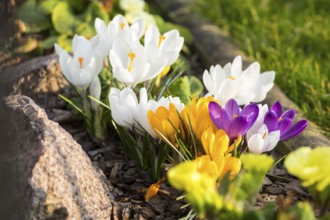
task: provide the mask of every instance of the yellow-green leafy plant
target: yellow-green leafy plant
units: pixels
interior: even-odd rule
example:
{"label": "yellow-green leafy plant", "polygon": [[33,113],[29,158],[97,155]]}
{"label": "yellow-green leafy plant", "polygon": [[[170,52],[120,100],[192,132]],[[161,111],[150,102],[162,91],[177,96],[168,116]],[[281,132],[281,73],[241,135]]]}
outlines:
{"label": "yellow-green leafy plant", "polygon": [[[265,155],[246,154],[241,156],[241,160],[243,165],[243,172],[239,173],[231,182],[229,173],[225,176],[219,186],[217,182],[218,178],[209,172],[213,169],[211,163],[204,163],[202,167],[199,159],[184,162],[170,169],[168,173],[168,180],[174,188],[181,190],[185,192],[185,198],[195,211],[199,217],[209,219],[244,219],[248,216],[256,215],[251,207],[251,202],[260,188],[264,177],[273,164],[273,158],[269,156]],[[243,211],[244,206],[246,210]]]}
{"label": "yellow-green leafy plant", "polygon": [[320,146],[313,149],[306,147],[302,147],[291,153],[287,157],[284,164],[287,169],[289,173],[299,178],[302,182],[302,186],[307,187],[309,191],[313,197],[315,201],[321,208],[321,215],[324,215],[330,206],[330,174],[329,176],[330,168],[330,148],[327,146]]}
{"label": "yellow-green leafy plant", "polygon": [[45,50],[53,48],[54,43],[58,44],[66,50],[71,50],[71,39],[75,33],[89,38],[95,35],[94,22],[95,18],[100,18],[103,20],[108,21],[109,17],[108,13],[100,2],[94,1],[87,2],[83,0],[28,0],[18,9],[18,18],[22,20],[23,24],[23,32],[30,35],[32,39],[37,34],[38,43],[32,48],[34,49]]}

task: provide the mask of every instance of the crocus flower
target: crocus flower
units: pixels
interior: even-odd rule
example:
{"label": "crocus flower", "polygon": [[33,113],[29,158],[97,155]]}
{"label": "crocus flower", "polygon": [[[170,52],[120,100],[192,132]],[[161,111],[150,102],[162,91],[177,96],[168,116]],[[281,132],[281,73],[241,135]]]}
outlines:
{"label": "crocus flower", "polygon": [[246,70],[242,71],[242,60],[240,56],[237,56],[234,60],[232,64],[230,63],[226,64],[223,68],[219,65],[211,66],[210,71],[205,70],[203,77],[203,81],[205,86],[208,91],[207,95],[213,95],[220,103],[223,107],[229,99],[235,99],[238,105],[245,105],[251,102],[259,102],[264,100],[268,91],[272,88],[274,83],[275,72],[271,71],[260,74],[260,66],[258,62],[255,62],[249,66]]}
{"label": "crocus flower", "polygon": [[[230,178],[233,179],[236,174],[240,171],[241,165],[239,158],[232,157],[231,153],[234,149],[235,145],[237,146],[241,141],[241,138],[239,138],[230,146],[230,140],[224,130],[218,130],[215,134],[211,128],[207,128],[209,129],[205,130],[201,138],[202,145],[207,156],[208,155],[210,160],[214,162],[216,165],[215,173],[214,174],[217,179],[221,180],[226,173],[230,172]],[[201,161],[205,161],[205,157],[204,159]]]}
{"label": "crocus flower", "polygon": [[275,131],[273,131],[269,133],[266,125],[262,125],[258,130],[257,133],[253,134],[248,140],[248,147],[251,152],[255,153],[259,153],[267,152],[273,150],[276,146],[280,139],[280,132],[279,130]]}
{"label": "crocus flower", "polygon": [[129,23],[133,23],[139,20],[143,20],[145,24],[145,29],[146,29],[152,25],[156,25],[156,22],[153,16],[147,12],[143,11],[136,11],[134,12],[129,12],[125,13],[125,17]]}
{"label": "crocus flower", "polygon": [[145,2],[142,0],[120,0],[119,5],[121,9],[127,12],[139,12],[144,10],[144,8]]}
{"label": "crocus flower", "polygon": [[133,90],[129,88],[126,88],[121,91],[116,88],[111,88],[109,96],[109,100],[110,104],[112,117],[115,122],[120,125],[131,129],[135,127],[136,126],[135,117],[138,104],[138,101],[136,96]]}
{"label": "crocus flower", "polygon": [[137,123],[154,138],[159,137],[154,130],[150,123],[149,124],[148,113],[149,111],[156,112],[156,110],[160,107],[164,107],[169,110],[170,104],[173,104],[178,112],[180,113],[184,107],[184,105],[178,97],[174,97],[170,96],[165,98],[166,97],[160,97],[162,98],[158,101],[152,100],[148,100],[146,88],[142,88],[140,91],[140,102],[139,102],[137,114],[136,119]]}
{"label": "crocus flower", "polygon": [[72,42],[72,46],[73,56],[71,56],[63,49],[59,45],[55,44],[55,50],[59,57],[59,61],[61,66],[62,71],[66,79],[73,85],[79,89],[85,91],[90,85],[95,76],[99,74],[103,66],[102,60],[96,55],[93,49],[91,42],[85,38],[81,36],[75,35]]}
{"label": "crocus flower", "polygon": [[301,180],[304,187],[315,187],[316,190],[323,193],[330,191],[325,189],[330,187],[330,180],[329,171],[330,163],[329,159],[330,155],[330,149],[327,145],[322,147],[318,147],[314,149],[307,147],[302,147],[289,154],[285,160],[284,164],[290,174],[297,176]]}
{"label": "crocus flower", "polygon": [[[206,172],[202,171],[199,163],[195,161],[186,161],[177,165],[169,170],[167,174],[170,184],[175,188],[179,190],[183,190],[187,193],[185,198],[189,203],[196,211],[198,213],[210,213],[215,210],[219,210],[228,202],[224,203],[223,198],[218,194],[216,186],[216,179],[212,177]],[[215,164],[211,161],[210,162],[211,164]]]}
{"label": "crocus flower", "polygon": [[165,138],[173,144],[176,142],[176,134],[179,128],[180,122],[179,116],[177,112],[177,110],[174,104],[170,103],[168,108],[167,108],[163,106],[158,107],[155,112],[149,110],[147,114],[150,125],[152,127],[156,134],[159,138],[164,140]]}
{"label": "crocus flower", "polygon": [[180,114],[188,131],[190,130],[190,125],[191,125],[194,135],[200,140],[201,137],[204,131],[208,129],[210,126],[215,132],[217,129],[210,116],[208,106],[211,101],[215,101],[215,99],[211,96],[207,97],[202,97],[197,100],[196,98],[193,98],[189,104],[185,106],[184,110]]}
{"label": "crocus flower", "polygon": [[307,125],[307,120],[304,119],[299,121],[292,126],[291,125],[295,115],[295,111],[291,109],[286,111],[282,114],[282,107],[279,101],[278,101],[273,104],[269,110],[265,115],[264,120],[264,122],[266,125],[269,133],[270,132],[277,130],[281,131],[280,132],[280,139],[281,141],[286,140],[295,136],[302,132],[306,127]]}
{"label": "crocus flower", "polygon": [[147,30],[145,36],[145,45],[147,53],[147,57],[148,61],[152,63],[159,59],[166,59],[166,66],[172,65],[177,59],[182,48],[184,41],[183,36],[182,38],[177,30],[172,30],[161,35],[157,27],[152,24]]}
{"label": "crocus flower", "polygon": [[[114,77],[118,80],[124,84],[129,87],[133,87],[139,83],[153,78],[160,74],[165,67],[166,64],[165,59],[160,59],[153,62],[152,63],[148,62],[147,57],[146,51],[143,45],[138,42],[127,41],[124,37],[120,37],[115,40],[109,56],[111,66],[112,66]],[[133,34],[131,33],[127,33],[126,36]]]}
{"label": "crocus flower", "polygon": [[246,134],[246,138],[248,145],[249,150],[254,153],[261,153],[273,150],[276,146],[280,139],[280,131],[276,130],[269,132],[267,127],[264,123],[265,114],[266,114],[268,110],[268,106],[266,104],[264,105],[258,105],[259,109],[259,113],[257,118],[255,122]]}
{"label": "crocus flower", "polygon": [[95,28],[97,35],[92,38],[91,42],[95,50],[102,59],[106,58],[108,55],[115,39],[119,37],[123,37],[120,33],[124,31],[127,32],[131,32],[130,37],[134,38],[130,40],[137,42],[141,38],[144,33],[144,29],[145,25],[143,20],[137,20],[131,25],[129,25],[125,17],[119,14],[114,17],[112,21],[111,20],[107,26],[104,21],[98,18],[95,19]]}
{"label": "crocus flower", "polygon": [[210,102],[209,106],[209,110],[210,116],[213,122],[214,122],[218,129],[223,129],[228,135],[231,139],[237,138],[239,136],[243,136],[251,127],[256,120],[258,116],[259,110],[257,104],[251,104],[247,105],[241,110],[235,100],[231,99],[227,103],[223,109],[218,103],[214,102]]}

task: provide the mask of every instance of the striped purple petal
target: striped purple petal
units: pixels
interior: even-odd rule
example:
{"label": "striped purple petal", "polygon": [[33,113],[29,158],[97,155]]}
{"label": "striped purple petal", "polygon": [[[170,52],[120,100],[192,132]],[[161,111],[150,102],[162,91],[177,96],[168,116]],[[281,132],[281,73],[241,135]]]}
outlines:
{"label": "striped purple petal", "polygon": [[239,115],[240,110],[238,105],[236,101],[233,99],[231,99],[226,103],[225,108],[224,108],[231,120],[235,117]]}
{"label": "striped purple petal", "polygon": [[282,107],[279,101],[277,101],[271,106],[270,110],[273,110],[276,114],[278,118],[282,115]]}
{"label": "striped purple petal", "polygon": [[231,139],[234,138],[238,137],[240,135],[244,135],[247,131],[249,127],[250,124],[246,116],[239,116],[233,120],[230,126],[228,131],[228,135]]}
{"label": "striped purple petal", "polygon": [[257,104],[251,103],[253,104],[246,105],[241,112],[240,115],[246,116],[249,123],[250,127],[253,125],[257,118],[259,113],[259,108]]}
{"label": "striped purple petal", "polygon": [[286,140],[295,136],[302,132],[306,127],[308,123],[307,120],[302,120],[300,121],[299,121],[288,130],[288,131],[283,134],[282,133],[280,139],[281,141]]}
{"label": "striped purple petal", "polygon": [[214,102],[210,102],[208,106],[210,116],[212,120],[217,127],[218,129],[222,129],[223,128],[222,125],[221,121],[222,111],[223,111],[221,107],[218,103]]}
{"label": "striped purple petal", "polygon": [[289,110],[285,111],[281,116],[282,119],[287,118],[291,119],[292,121],[295,116],[295,111],[292,109]]}
{"label": "striped purple petal", "polygon": [[264,123],[265,123],[267,127],[269,132],[271,132],[277,130],[278,130],[278,117],[275,111],[271,110],[269,110],[265,115],[264,119]]}
{"label": "striped purple petal", "polygon": [[227,113],[225,110],[222,110],[222,116],[221,121],[223,129],[227,132],[228,131],[231,124],[233,120]]}
{"label": "striped purple petal", "polygon": [[280,130],[280,134],[284,134],[290,127],[292,123],[292,119],[288,118],[283,118],[280,122],[279,120],[278,127],[277,129]]}

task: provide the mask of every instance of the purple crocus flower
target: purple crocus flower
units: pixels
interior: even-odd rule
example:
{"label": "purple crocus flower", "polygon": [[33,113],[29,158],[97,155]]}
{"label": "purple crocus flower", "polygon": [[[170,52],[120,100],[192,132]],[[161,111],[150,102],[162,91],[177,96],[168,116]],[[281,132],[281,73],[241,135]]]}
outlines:
{"label": "purple crocus flower", "polygon": [[299,121],[292,126],[291,125],[295,116],[295,112],[292,108],[282,113],[282,107],[279,101],[276,101],[271,107],[265,115],[264,122],[265,123],[267,127],[269,132],[276,131],[274,130],[279,130],[280,132],[280,139],[281,141],[286,140],[295,136],[302,132],[306,127],[307,125],[307,120],[304,119]]}
{"label": "purple crocus flower", "polygon": [[218,103],[214,102],[209,102],[209,110],[210,116],[213,122],[214,122],[218,129],[223,129],[231,139],[237,138],[240,135],[244,135],[249,129],[253,124],[257,118],[259,111],[257,104],[251,104],[247,105],[241,110],[237,103],[234,99],[230,99],[226,104],[223,109]]}

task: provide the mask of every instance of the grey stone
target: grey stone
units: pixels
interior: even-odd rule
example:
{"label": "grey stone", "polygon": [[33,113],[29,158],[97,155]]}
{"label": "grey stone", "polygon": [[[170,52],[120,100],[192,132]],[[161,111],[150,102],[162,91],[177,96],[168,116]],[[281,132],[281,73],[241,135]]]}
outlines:
{"label": "grey stone", "polygon": [[25,95],[31,98],[41,107],[45,109],[49,108],[58,107],[65,104],[58,96],[58,94],[64,94],[70,92],[70,88],[62,74],[58,60],[58,55],[53,54],[42,57],[35,58],[3,71],[0,74],[0,97],[11,95]]}
{"label": "grey stone", "polygon": [[56,123],[49,120],[44,110],[39,107],[28,97],[16,95],[7,97],[1,101],[0,116],[1,125],[0,132],[0,219],[109,219],[112,211],[111,197],[105,178],[101,171],[94,167],[88,157],[79,144],[74,141],[71,135],[64,130]]}

